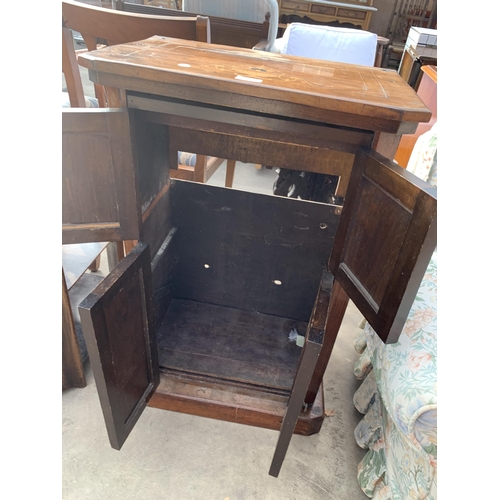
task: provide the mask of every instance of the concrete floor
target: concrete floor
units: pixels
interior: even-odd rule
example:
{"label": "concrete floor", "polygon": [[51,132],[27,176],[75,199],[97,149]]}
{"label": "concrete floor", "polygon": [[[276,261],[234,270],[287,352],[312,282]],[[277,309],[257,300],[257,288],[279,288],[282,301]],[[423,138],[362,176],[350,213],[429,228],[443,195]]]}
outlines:
{"label": "concrete floor", "polygon": [[[319,434],[310,437],[294,436],[278,479],[269,476],[268,471],[278,436],[275,431],[150,408],[146,409],[121,450],[116,452],[109,444],[91,368],[86,362],[87,388],[66,390],[62,396],[62,488],[64,500],[154,500],[165,499],[188,500],[359,500],[366,499],[357,482],[357,467],[365,453],[355,442],[353,431],[362,416],[353,408],[352,397],[359,384],[353,374],[353,366],[358,356],[353,347],[353,341],[360,331],[358,325],[362,317],[358,310],[350,303],[324,379],[325,407],[328,415]],[[273,170],[257,169],[252,165],[237,164],[233,188],[272,194],[273,183],[277,175]],[[210,178],[209,184],[224,185],[225,169],[225,164]],[[84,81],[86,92],[91,93],[91,87]]]}

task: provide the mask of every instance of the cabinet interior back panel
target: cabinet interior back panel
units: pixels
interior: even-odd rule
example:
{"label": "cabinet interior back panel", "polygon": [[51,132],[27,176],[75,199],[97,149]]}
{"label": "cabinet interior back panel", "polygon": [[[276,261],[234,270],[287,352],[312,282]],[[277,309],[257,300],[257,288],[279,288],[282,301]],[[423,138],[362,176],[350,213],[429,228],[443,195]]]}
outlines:
{"label": "cabinet interior back panel", "polygon": [[172,247],[169,251],[173,266],[172,292],[175,298],[220,305],[251,312],[308,322],[311,314],[323,271],[326,267],[340,216],[335,213],[336,206],[269,195],[253,193],[172,179],[171,192],[172,218],[176,231]]}

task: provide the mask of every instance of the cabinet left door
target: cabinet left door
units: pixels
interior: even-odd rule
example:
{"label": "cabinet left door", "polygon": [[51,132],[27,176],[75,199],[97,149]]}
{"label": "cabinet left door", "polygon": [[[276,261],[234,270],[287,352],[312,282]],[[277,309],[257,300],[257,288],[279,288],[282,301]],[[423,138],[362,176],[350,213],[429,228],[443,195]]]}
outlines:
{"label": "cabinet left door", "polygon": [[129,113],[126,109],[105,109],[70,108],[62,110],[62,244],[113,241],[139,240],[142,220],[138,198],[136,167],[133,158]]}
{"label": "cabinet left door", "polygon": [[140,241],[79,306],[79,310],[85,339],[111,446],[116,449],[120,449],[143,411],[159,383],[159,369],[155,327],[153,313],[150,248]]}

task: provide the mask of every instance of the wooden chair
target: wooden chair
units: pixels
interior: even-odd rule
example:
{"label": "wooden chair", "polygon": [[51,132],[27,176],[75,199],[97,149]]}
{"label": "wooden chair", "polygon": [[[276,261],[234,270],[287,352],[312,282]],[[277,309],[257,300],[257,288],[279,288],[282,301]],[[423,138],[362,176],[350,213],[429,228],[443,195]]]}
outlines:
{"label": "wooden chair", "polygon": [[[206,14],[210,20],[210,26],[212,43],[252,49],[263,49],[269,45],[270,27],[270,12],[263,12],[261,18],[257,21],[253,21],[223,17],[218,15]],[[154,1],[144,5],[128,2],[121,0],[117,0],[116,5],[116,9],[126,12],[130,12],[150,15],[175,16],[195,16],[199,14],[204,15],[203,11],[191,11],[187,8],[183,10],[167,7],[162,3]]]}
{"label": "wooden chair", "polygon": [[[210,43],[210,27],[208,18],[201,16],[170,19],[162,16],[150,16],[138,14],[131,14],[92,6],[69,0],[62,0],[62,26],[69,29],[80,33],[89,51],[94,50],[103,45],[112,45],[131,42],[145,39],[155,35],[191,40],[195,40]],[[96,85],[96,95],[101,107],[116,107],[116,103],[111,101],[116,95],[116,91],[108,89],[110,96],[102,86]],[[75,78],[80,78],[74,73],[66,73],[68,90],[79,85],[73,83]]]}
{"label": "wooden chair", "polygon": [[[203,183],[207,182],[225,160],[220,158],[181,152],[178,152],[178,166],[177,170],[170,170],[170,176],[173,178],[186,180]],[[225,187],[232,187],[233,184],[236,160],[227,160],[225,182]]]}
{"label": "wooden chair", "polygon": [[[255,17],[251,19],[263,18],[261,22],[253,21],[248,18],[249,13],[244,14],[243,3],[238,7],[238,1],[233,6],[232,14],[238,18],[219,17],[223,15],[228,16],[227,5],[208,3],[204,4],[194,1],[184,2],[184,10],[179,10],[164,8],[157,2],[150,2],[146,5],[139,4],[117,0],[116,9],[125,12],[164,16],[196,16],[195,12],[209,16],[212,43],[259,50],[269,50],[273,45],[276,38],[277,28],[274,23],[270,28],[271,10],[277,19],[277,11],[272,6],[276,2],[271,2],[271,7],[265,0],[255,2],[250,11]],[[224,160],[202,156],[179,154],[185,161],[179,163],[178,172],[172,172],[171,177],[198,182],[207,182]],[[227,159],[225,186],[232,187],[236,161]],[[262,166],[256,165],[257,169]],[[185,12],[191,9],[191,12]]]}
{"label": "wooden chair", "polygon": [[[87,48],[82,51],[95,50],[101,46],[118,44],[141,40],[156,35],[211,43],[210,20],[205,16],[171,17],[124,12],[99,8],[68,0],[62,0],[63,51],[63,67],[72,106],[85,107],[81,79],[76,60],[77,56],[69,29],[80,33],[84,40]],[[177,169],[171,169],[171,177],[200,182],[206,182],[221,165],[225,159],[211,158],[204,155],[195,155],[194,165],[178,164]],[[124,107],[123,97],[117,89],[95,85],[95,91],[100,107]],[[235,161],[229,161],[226,173],[226,187],[232,187]]]}

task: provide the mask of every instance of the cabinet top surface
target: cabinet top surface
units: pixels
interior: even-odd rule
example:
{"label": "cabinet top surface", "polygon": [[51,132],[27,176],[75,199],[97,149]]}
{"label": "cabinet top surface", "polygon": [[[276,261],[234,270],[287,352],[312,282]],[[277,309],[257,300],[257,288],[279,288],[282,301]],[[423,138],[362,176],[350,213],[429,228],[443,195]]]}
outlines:
{"label": "cabinet top surface", "polygon": [[427,122],[431,114],[415,92],[396,72],[384,69],[291,56],[205,43],[154,36],[146,40],[107,47],[80,55],[79,63],[95,73],[91,77],[95,82],[130,90],[169,96],[169,86],[176,85],[189,89],[200,89],[200,102],[224,105],[224,95],[231,94],[241,96],[241,107],[244,108],[244,97],[257,98],[262,102],[262,112],[267,113],[266,102],[283,102],[283,115],[300,118],[300,109],[311,108],[317,113],[319,121],[329,113],[346,114],[359,117],[363,129],[363,120],[367,120],[366,127],[370,129],[369,120],[380,118],[396,123],[409,122]]}

